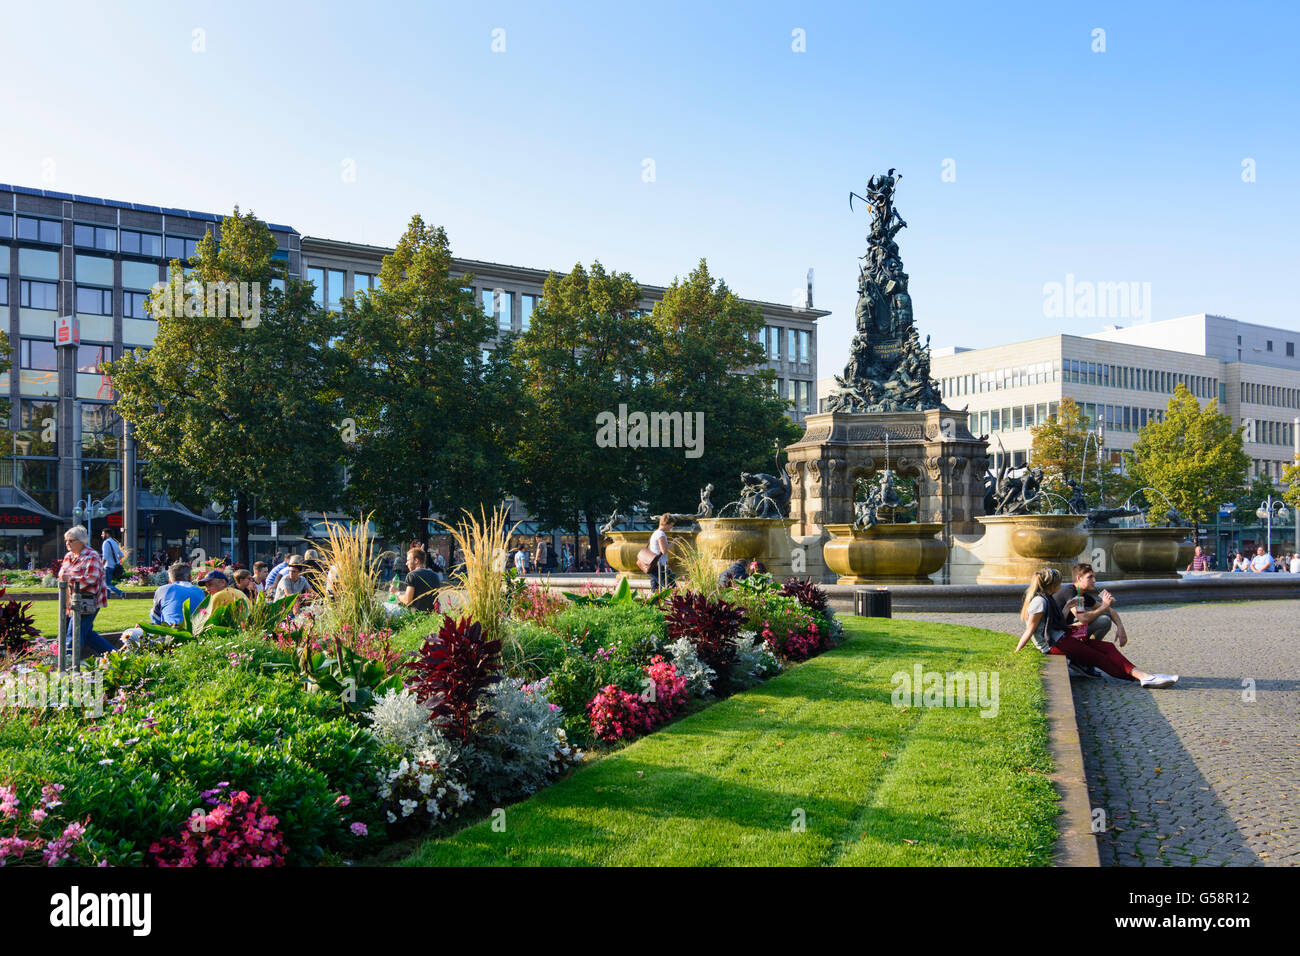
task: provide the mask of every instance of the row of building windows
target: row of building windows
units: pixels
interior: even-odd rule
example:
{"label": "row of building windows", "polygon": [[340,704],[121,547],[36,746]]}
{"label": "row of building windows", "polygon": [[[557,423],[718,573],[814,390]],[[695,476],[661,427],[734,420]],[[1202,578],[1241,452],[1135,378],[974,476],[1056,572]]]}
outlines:
{"label": "row of building windows", "polygon": [[[172,235],[135,230],[93,224],[73,223],[73,244],[78,247],[113,253],[120,250],[123,254],[162,259],[165,250],[167,259],[178,259],[186,261],[195,254],[199,240],[188,236]],[[16,237],[19,241],[61,246],[63,239],[63,225],[61,221],[19,215],[15,218],[9,215],[0,215],[0,239],[12,239]]]}
{"label": "row of building windows", "polygon": [[1293,441],[1293,426],[1291,422],[1268,421],[1261,421],[1250,419],[1245,419],[1244,441],[1252,443],[1280,445],[1291,445]]}
{"label": "row of building windows", "polygon": [[[970,430],[977,435],[1034,428],[1056,417],[1059,403],[1049,402],[970,412]],[[1093,430],[1097,424],[1103,424],[1107,431],[1135,432],[1151,421],[1164,421],[1164,410],[1094,403],[1078,403],[1084,417],[1086,429]]]}
{"label": "row of building windows", "polygon": [[[19,368],[37,371],[58,371],[56,348],[52,340],[22,338],[19,350]],[[106,344],[82,343],[76,347],[77,361],[77,373],[99,374],[101,364],[113,360],[113,346]]]}
{"label": "row of building windows", "polygon": [[1240,402],[1245,403],[1290,408],[1300,408],[1300,389],[1246,382],[1241,382],[1240,387]]}
{"label": "row of building windows", "polygon": [[802,414],[810,414],[815,410],[813,389],[814,383],[810,381],[793,379],[787,380],[777,378],[774,385],[774,390],[777,397],[792,402],[795,410]]}
{"label": "row of building windows", "polygon": [[1094,385],[1132,390],[1172,393],[1179,384],[1184,384],[1198,398],[1213,398],[1217,394],[1218,382],[1215,378],[1162,370],[1105,364],[1067,358],[1061,361],[1045,361],[1022,366],[1001,368],[942,379],[940,383],[944,397],[948,398],[1063,381],[1068,383]]}
{"label": "row of building windows", "polygon": [[763,339],[764,348],[769,361],[784,361],[788,363],[811,364],[811,331],[768,326],[764,328]]}

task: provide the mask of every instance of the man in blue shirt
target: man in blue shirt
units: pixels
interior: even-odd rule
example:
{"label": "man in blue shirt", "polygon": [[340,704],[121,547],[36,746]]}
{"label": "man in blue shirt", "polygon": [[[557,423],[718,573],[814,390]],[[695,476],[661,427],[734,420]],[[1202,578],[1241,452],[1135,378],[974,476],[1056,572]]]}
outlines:
{"label": "man in blue shirt", "polygon": [[115,586],[114,581],[122,574],[123,551],[108,529],[102,529],[101,534],[102,545],[101,550],[102,562],[104,566],[106,587],[111,594],[119,597],[124,596],[122,591]]}
{"label": "man in blue shirt", "polygon": [[191,569],[189,565],[184,563],[178,563],[171,566],[168,571],[170,583],[159,587],[155,592],[153,608],[150,615],[151,622],[155,624],[180,625],[183,621],[183,609],[185,601],[189,599],[191,615],[206,597],[205,591],[190,581]]}

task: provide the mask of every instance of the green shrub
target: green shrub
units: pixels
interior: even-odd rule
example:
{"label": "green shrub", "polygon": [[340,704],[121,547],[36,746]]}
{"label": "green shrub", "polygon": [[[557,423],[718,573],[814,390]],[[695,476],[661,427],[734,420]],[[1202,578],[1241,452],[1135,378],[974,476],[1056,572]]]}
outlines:
{"label": "green shrub", "polygon": [[555,629],[590,655],[600,648],[609,649],[618,657],[630,663],[644,664],[663,649],[666,638],[666,630],[663,615],[657,608],[633,603],[604,606],[597,605],[571,606],[556,618]]}
{"label": "green shrub", "polygon": [[[226,640],[198,640],[163,656],[138,656],[149,664],[143,675],[132,665],[130,679],[112,708],[96,721],[75,710],[7,711],[0,713],[0,780],[16,784],[25,803],[46,783],[66,783],[62,796],[68,819],[90,819],[86,837],[97,858],[118,866],[148,862],[148,847],[158,839],[177,835],[194,810],[209,808],[202,795],[222,782],[261,798],[271,814],[277,815],[294,864],[319,862],[325,854],[351,852],[362,844],[347,828],[352,821],[365,822],[372,832],[383,832],[375,783],[376,771],[394,758],[363,728],[335,715],[335,702],[303,691],[287,671],[267,670],[264,665],[286,662],[287,655],[261,639],[242,636]],[[347,794],[352,804],[344,810],[335,803],[338,793]]]}
{"label": "green shrub", "polygon": [[550,629],[530,621],[511,620],[507,623],[502,652],[503,667],[507,676],[520,678],[531,681],[547,675],[557,668],[567,655],[569,645],[564,637]]}

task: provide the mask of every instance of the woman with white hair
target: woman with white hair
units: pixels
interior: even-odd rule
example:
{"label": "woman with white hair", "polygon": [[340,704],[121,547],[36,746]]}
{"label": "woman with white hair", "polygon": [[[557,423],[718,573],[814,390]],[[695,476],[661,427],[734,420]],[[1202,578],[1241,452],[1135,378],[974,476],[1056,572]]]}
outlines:
{"label": "woman with white hair", "polygon": [[114,650],[113,646],[93,630],[93,622],[98,613],[108,603],[105,570],[99,553],[89,546],[89,533],[85,526],[77,525],[65,532],[64,538],[68,551],[61,563],[58,578],[69,584],[68,593],[69,602],[67,612],[68,622],[65,635],[70,650],[74,608],[81,611],[81,651],[83,657],[96,656]]}

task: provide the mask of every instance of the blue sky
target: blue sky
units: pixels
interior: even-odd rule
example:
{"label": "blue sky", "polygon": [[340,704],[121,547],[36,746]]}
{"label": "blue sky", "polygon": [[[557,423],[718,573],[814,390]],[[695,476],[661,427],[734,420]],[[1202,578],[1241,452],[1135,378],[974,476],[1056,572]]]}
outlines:
{"label": "blue sky", "polygon": [[[0,83],[0,181],[221,213],[236,204],[311,235],[391,245],[414,212],[446,227],[458,256],[563,270],[594,259],[654,285],[686,274],[700,257],[740,295],[786,303],[814,267],[817,306],[835,313],[820,326],[819,375],[838,372],[846,359],[868,213],[846,201],[875,171],[902,170],[897,206],[910,225],[899,237],[921,332],[936,345],[991,345],[1060,330],[1096,331],[1104,320],[1044,319],[1045,282],[1150,282],[1153,319],[1206,311],[1255,322],[1300,328],[1293,277],[1300,271],[1300,88],[1293,45],[1300,19],[1294,4],[1124,3],[850,3],[460,4],[46,3],[6,9],[6,63]],[[792,50],[794,30],[804,30],[806,53]],[[1105,30],[1105,52],[1093,52],[1096,28]],[[504,29],[504,52],[492,52],[495,29]],[[1255,182],[1241,179],[1246,159],[1255,163]],[[654,182],[642,180],[645,159],[654,160]]]}

